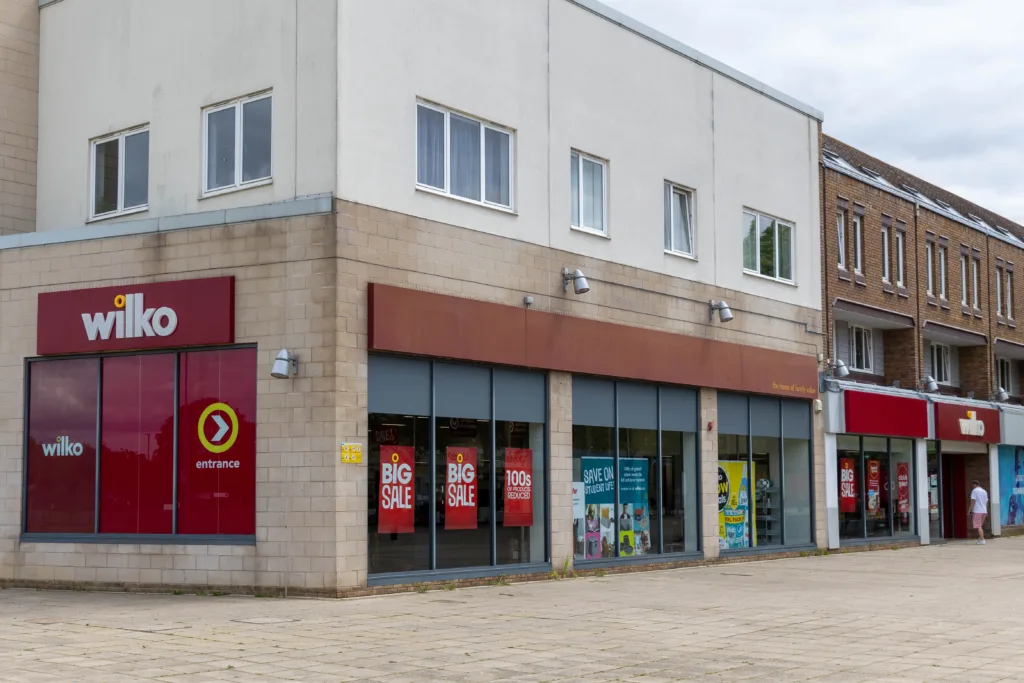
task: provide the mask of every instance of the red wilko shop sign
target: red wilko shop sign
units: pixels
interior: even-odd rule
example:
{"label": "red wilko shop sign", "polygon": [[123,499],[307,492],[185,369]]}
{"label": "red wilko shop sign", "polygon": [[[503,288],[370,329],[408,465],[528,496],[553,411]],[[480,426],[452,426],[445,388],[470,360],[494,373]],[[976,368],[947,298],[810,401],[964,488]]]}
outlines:
{"label": "red wilko shop sign", "polygon": [[43,293],[38,298],[37,331],[37,354],[46,355],[149,349],[173,347],[230,344],[234,342],[234,277],[211,278]]}
{"label": "red wilko shop sign", "polygon": [[920,399],[889,394],[844,390],[845,423],[846,433],[924,438],[928,438],[928,403]]}
{"label": "red wilko shop sign", "polygon": [[532,527],[533,519],[532,486],[532,466],[533,454],[531,449],[507,448],[505,455],[505,496],[503,526],[510,527]]}
{"label": "red wilko shop sign", "polygon": [[949,403],[935,402],[934,407],[934,418],[936,438],[944,440],[964,441],[996,444],[1001,442],[999,410]]}
{"label": "red wilko shop sign", "polygon": [[381,446],[381,466],[378,505],[378,533],[413,533],[415,525],[414,504],[414,448],[402,446]]}
{"label": "red wilko shop sign", "polygon": [[477,529],[477,448],[447,447],[447,470],[445,493],[445,530]]}

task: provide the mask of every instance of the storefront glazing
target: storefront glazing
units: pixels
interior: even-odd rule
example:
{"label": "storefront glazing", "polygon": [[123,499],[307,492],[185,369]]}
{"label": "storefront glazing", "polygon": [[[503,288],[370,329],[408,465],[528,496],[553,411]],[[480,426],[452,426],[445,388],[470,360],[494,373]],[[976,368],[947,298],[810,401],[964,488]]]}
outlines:
{"label": "storefront glazing", "polygon": [[916,471],[913,439],[844,435],[837,435],[837,455],[839,478],[839,534],[841,540],[854,540],[913,536],[917,534],[915,489]]}

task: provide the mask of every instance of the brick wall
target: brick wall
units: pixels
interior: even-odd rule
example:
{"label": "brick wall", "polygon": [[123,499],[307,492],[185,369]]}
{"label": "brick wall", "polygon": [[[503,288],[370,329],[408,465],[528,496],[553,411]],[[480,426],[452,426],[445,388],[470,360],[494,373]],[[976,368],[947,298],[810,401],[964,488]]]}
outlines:
{"label": "brick wall", "polygon": [[993,358],[988,346],[978,346],[974,347],[960,347],[959,352],[960,378],[960,390],[965,395],[972,391],[975,398],[985,400],[990,399],[994,382],[993,375]]}
{"label": "brick wall", "polygon": [[35,229],[38,96],[39,17],[38,0],[0,0],[0,235],[32,231]]}
{"label": "brick wall", "polygon": [[920,346],[918,342],[918,334],[916,329],[903,329],[886,330],[882,331],[884,352],[885,382],[890,385],[895,381],[899,381],[902,388],[911,388],[915,387],[922,372],[921,360],[919,356]]}

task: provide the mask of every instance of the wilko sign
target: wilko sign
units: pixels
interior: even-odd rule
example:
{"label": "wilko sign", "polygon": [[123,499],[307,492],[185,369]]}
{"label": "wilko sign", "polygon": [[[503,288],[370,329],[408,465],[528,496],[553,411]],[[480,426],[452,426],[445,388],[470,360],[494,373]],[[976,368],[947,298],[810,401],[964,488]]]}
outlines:
{"label": "wilko sign", "polygon": [[533,453],[531,449],[507,448],[505,454],[505,496],[503,526],[508,527],[531,527],[533,522],[532,475]]}
{"label": "wilko sign", "polygon": [[39,294],[37,326],[37,354],[48,355],[190,346],[230,344],[234,342],[234,277],[213,278],[46,293]]}
{"label": "wilko sign", "polygon": [[1001,439],[1000,419],[999,410],[979,407],[970,407],[960,404],[936,402],[934,406],[934,421],[936,438],[941,440],[964,441],[986,443],[999,443]]}
{"label": "wilko sign", "polygon": [[69,436],[58,436],[55,443],[41,444],[41,446],[44,457],[53,457],[82,456],[84,448],[83,444],[78,442],[71,442]]}
{"label": "wilko sign", "polygon": [[445,493],[445,530],[477,529],[477,491],[478,485],[477,448],[447,447],[447,470]]}
{"label": "wilko sign", "polygon": [[857,481],[855,460],[852,458],[839,458],[840,472],[839,505],[840,512],[847,513],[851,513],[856,512],[857,504]]}
{"label": "wilko sign", "polygon": [[414,502],[414,451],[413,447],[391,446],[381,448],[380,460],[381,464],[378,506],[378,533],[413,533],[415,525]]}

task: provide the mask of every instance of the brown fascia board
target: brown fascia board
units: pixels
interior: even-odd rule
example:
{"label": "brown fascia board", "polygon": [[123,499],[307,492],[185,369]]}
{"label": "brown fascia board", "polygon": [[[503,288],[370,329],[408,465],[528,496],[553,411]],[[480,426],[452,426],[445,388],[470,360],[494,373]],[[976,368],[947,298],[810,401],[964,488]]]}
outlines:
{"label": "brown fascia board", "polygon": [[909,185],[932,200],[942,200],[964,215],[973,214],[981,218],[990,225],[1004,228],[1016,237],[1024,240],[1024,226],[902,170],[867,154],[828,135],[822,133],[822,144],[824,149],[835,153],[856,167],[865,166],[874,171],[895,186]]}

